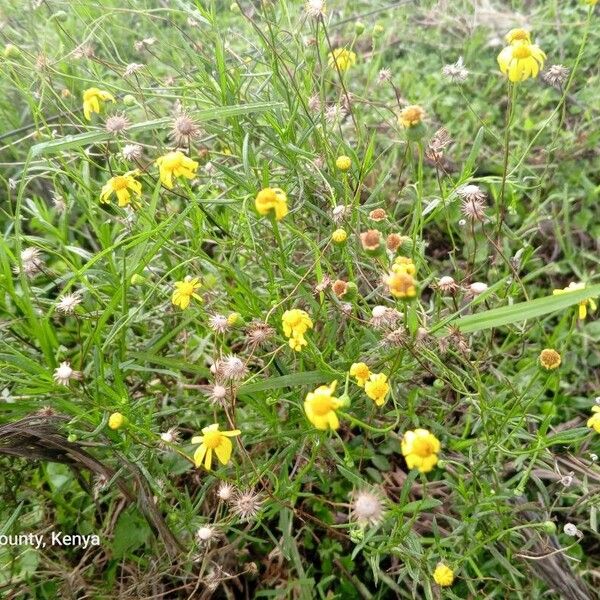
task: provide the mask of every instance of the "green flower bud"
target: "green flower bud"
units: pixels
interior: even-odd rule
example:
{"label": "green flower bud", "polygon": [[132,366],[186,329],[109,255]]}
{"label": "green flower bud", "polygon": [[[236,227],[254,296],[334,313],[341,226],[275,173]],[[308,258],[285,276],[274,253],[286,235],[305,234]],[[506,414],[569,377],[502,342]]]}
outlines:
{"label": "green flower bud", "polygon": [[16,58],[20,56],[21,52],[21,50],[16,46],[12,44],[6,44],[5,48],[4,46],[3,54],[5,58]]}
{"label": "green flower bud", "polygon": [[135,273],[131,277],[130,281],[131,285],[139,285],[143,284],[146,280],[146,278],[139,274]]}
{"label": "green flower bud", "polygon": [[359,36],[365,31],[365,25],[364,23],[360,21],[356,21],[354,27],[356,35]]}
{"label": "green flower bud", "polygon": [[553,535],[557,532],[557,528],[555,523],[551,521],[546,521],[542,523],[542,530],[549,535]]}
{"label": "green flower bud", "polygon": [[132,106],[136,104],[137,102],[136,97],[130,94],[128,94],[123,97],[123,103],[127,106]]}

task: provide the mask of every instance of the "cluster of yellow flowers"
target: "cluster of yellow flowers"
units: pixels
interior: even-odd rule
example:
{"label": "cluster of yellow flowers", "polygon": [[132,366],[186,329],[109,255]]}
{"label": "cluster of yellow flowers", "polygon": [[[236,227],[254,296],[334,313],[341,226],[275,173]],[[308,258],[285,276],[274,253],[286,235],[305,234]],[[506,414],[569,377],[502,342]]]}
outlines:
{"label": "cluster of yellow flowers", "polygon": [[[337,380],[328,385],[322,385],[307,394],[304,404],[305,412],[309,421],[319,430],[331,429],[335,430],[339,428],[339,419],[336,411],[348,403],[347,398],[339,398],[334,395],[337,384]],[[409,469],[417,468],[422,473],[429,473],[438,462],[438,457],[441,447],[439,440],[430,432],[425,429],[416,429],[412,431],[406,431],[401,441],[401,450]],[[356,378],[359,385],[364,385],[366,393],[379,405],[383,404],[384,399],[389,390],[386,376],[380,373],[375,375],[368,373],[369,369],[364,363],[355,363],[351,368],[351,372]],[[373,383],[373,396],[368,392],[369,383]]]}
{"label": "cluster of yellow flowers", "polygon": [[351,364],[349,372],[351,376],[355,377],[358,386],[364,388],[367,396],[374,401],[377,406],[381,406],[385,403],[389,390],[389,385],[387,381],[387,376],[383,373],[371,373],[367,364],[363,362]]}
{"label": "cluster of yellow flowers", "polygon": [[[199,164],[178,150],[169,152],[159,157],[155,162],[159,170],[159,180],[167,189],[174,189],[173,178],[182,177],[190,180],[195,178]],[[139,199],[142,193],[142,184],[135,178],[141,174],[136,170],[110,178],[102,188],[100,196],[100,202],[108,202],[111,194],[116,194],[119,207],[129,206],[131,200],[131,191]],[[88,88],[83,95],[83,108],[86,119],[90,120],[93,113],[100,113],[103,102],[108,101],[115,102],[115,98],[110,92],[96,88]]]}
{"label": "cluster of yellow flowers", "polygon": [[513,29],[504,37],[509,45],[502,50],[497,58],[500,69],[502,73],[508,76],[509,81],[514,82],[524,81],[530,77],[536,77],[543,67],[546,56],[544,52],[535,44],[531,42],[530,32],[524,29]]}
{"label": "cluster of yellow flowers", "polygon": [[304,310],[298,309],[292,309],[284,312],[282,316],[282,323],[284,335],[288,338],[289,346],[295,351],[301,351],[303,347],[307,345],[305,334],[308,330],[313,328],[313,323],[310,317]]}
{"label": "cluster of yellow flowers", "polygon": [[396,297],[407,299],[414,298],[417,293],[417,284],[415,279],[416,271],[416,267],[411,258],[400,256],[395,259],[390,273],[385,280],[391,294]]}

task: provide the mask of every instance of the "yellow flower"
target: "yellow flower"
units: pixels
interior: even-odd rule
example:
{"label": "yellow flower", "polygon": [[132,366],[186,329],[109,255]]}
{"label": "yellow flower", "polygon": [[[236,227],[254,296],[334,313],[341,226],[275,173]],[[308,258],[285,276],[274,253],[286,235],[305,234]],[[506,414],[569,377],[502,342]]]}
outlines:
{"label": "yellow flower", "polygon": [[241,322],[241,315],[237,312],[231,312],[227,317],[227,324],[232,327],[236,325]]}
{"label": "yellow flower", "polygon": [[181,308],[181,309],[185,309],[189,306],[192,297],[201,302],[202,302],[202,298],[195,291],[202,286],[199,282],[199,278],[192,278],[188,276],[183,280],[175,282],[174,287],[175,288],[172,295],[172,304]]}
{"label": "yellow flower", "polygon": [[413,431],[407,431],[404,435],[401,444],[401,451],[404,456],[409,469],[417,468],[421,473],[426,473],[431,471],[438,461],[438,454],[441,448],[439,440],[431,433],[427,430],[419,428]]}
{"label": "yellow flower", "polygon": [[116,430],[120,428],[125,424],[126,420],[124,416],[118,412],[114,412],[109,416],[108,425],[110,429]]}
{"label": "yellow flower", "polygon": [[442,587],[447,587],[451,586],[454,580],[454,571],[444,564],[445,563],[439,562],[436,567],[433,574],[433,578],[436,584]]}
{"label": "yellow flower", "polygon": [[498,64],[503,74],[507,75],[511,82],[518,82],[526,80],[531,76],[536,77],[543,66],[546,55],[537,45],[522,41],[518,41],[504,48],[497,57]]}
{"label": "yellow flower", "polygon": [[405,273],[412,276],[416,275],[416,267],[411,259],[407,257],[402,256],[398,256],[395,260],[391,270],[395,273]]}
{"label": "yellow flower", "polygon": [[369,398],[373,400],[377,406],[381,406],[385,403],[387,395],[389,391],[389,385],[387,382],[387,377],[385,374],[381,373],[376,374],[372,373],[364,384],[365,392]]}
{"label": "yellow flower", "polygon": [[[578,316],[579,320],[583,320],[587,317],[588,307],[590,311],[594,312],[597,307],[596,302],[590,297],[579,302],[578,307]],[[585,283],[579,282],[580,283],[571,282],[568,287],[561,289],[553,289],[553,295],[562,295],[562,294],[585,289]]]}
{"label": "yellow flower", "polygon": [[160,157],[155,161],[159,169],[159,175],[161,183],[168,189],[173,189],[173,177],[184,177],[190,180],[194,178],[198,167],[198,163],[186,156],[180,151],[172,151]]}
{"label": "yellow flower", "polygon": [[352,51],[345,48],[337,48],[330,53],[328,59],[328,63],[330,67],[335,67],[336,65],[339,70],[343,72],[356,64],[356,54]]}
{"label": "yellow flower", "polygon": [[296,351],[301,351],[303,347],[308,344],[304,336],[307,330],[313,328],[313,323],[309,316],[305,311],[298,309],[292,309],[284,312],[282,319],[282,323],[284,335],[289,338],[288,342],[290,347]]}
{"label": "yellow flower", "polygon": [[595,6],[598,2],[598,0],[584,0],[584,3],[591,6]]}
{"label": "yellow flower", "polygon": [[87,120],[91,120],[92,113],[100,113],[101,107],[101,102],[106,101],[116,102],[114,96],[109,92],[93,87],[84,91],[83,96],[83,105],[84,115]]}
{"label": "yellow flower", "polygon": [[400,298],[412,298],[416,296],[416,283],[413,276],[405,272],[398,272],[392,271],[385,281],[388,286],[390,293],[394,296]]}
{"label": "yellow flower", "polygon": [[600,433],[600,406],[596,405],[596,406],[592,407],[592,411],[594,414],[588,419],[587,423],[587,427],[594,429],[598,433]]}
{"label": "yellow flower", "polygon": [[337,228],[332,234],[332,241],[337,244],[340,244],[346,241],[347,237],[347,232],[342,228]]}
{"label": "yellow flower", "polygon": [[230,460],[232,452],[232,441],[228,438],[240,435],[241,430],[219,431],[219,425],[216,423],[202,429],[202,436],[196,436],[191,439],[192,444],[201,444],[194,453],[194,462],[197,468],[204,462],[205,469],[211,470],[212,456],[213,450],[218,459],[223,465],[227,464]]}
{"label": "yellow flower", "polygon": [[413,127],[421,123],[425,116],[425,112],[421,106],[417,105],[411,105],[404,108],[400,113],[398,118],[399,122],[403,127],[408,128]]}
{"label": "yellow flower", "polygon": [[531,43],[531,37],[530,32],[524,29],[520,28],[511,29],[506,35],[505,39],[508,44],[512,44],[516,42],[522,42]]}
{"label": "yellow flower", "polygon": [[338,156],[335,163],[337,168],[341,171],[348,171],[351,167],[352,163],[351,158],[345,155],[340,155],[342,156]]}
{"label": "yellow flower", "polygon": [[141,196],[142,188],[141,183],[135,179],[131,173],[127,173],[123,175],[112,177],[106,182],[102,188],[100,196],[100,201],[104,203],[109,202],[109,198],[112,193],[116,194],[119,206],[122,207],[129,205],[131,198],[130,189],[138,198]]}
{"label": "yellow flower", "polygon": [[272,209],[274,212],[275,218],[278,222],[288,214],[287,197],[284,191],[279,188],[263,188],[257,195],[255,199],[255,207],[258,213],[263,216],[268,214]]}
{"label": "yellow flower", "polygon": [[365,382],[370,378],[371,373],[368,366],[363,361],[358,363],[353,363],[351,366],[349,371],[350,375],[356,378],[358,386],[363,387],[365,386]]}
{"label": "yellow flower", "polygon": [[539,356],[539,361],[542,367],[547,370],[553,370],[559,367],[561,363],[561,356],[556,350],[552,349],[543,349]]}
{"label": "yellow flower", "polygon": [[333,396],[338,381],[335,381],[328,386],[324,385],[319,387],[313,392],[307,394],[304,404],[304,408],[308,419],[317,429],[324,430],[330,428],[336,430],[339,426],[339,421],[335,411],[343,404],[341,400]]}

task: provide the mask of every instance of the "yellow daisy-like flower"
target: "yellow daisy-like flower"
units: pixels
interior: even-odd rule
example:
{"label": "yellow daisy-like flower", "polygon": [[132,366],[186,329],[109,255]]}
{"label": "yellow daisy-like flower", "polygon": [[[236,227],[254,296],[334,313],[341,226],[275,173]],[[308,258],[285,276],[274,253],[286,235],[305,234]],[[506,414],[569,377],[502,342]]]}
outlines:
{"label": "yellow daisy-like flower", "polygon": [[127,173],[123,175],[112,177],[106,182],[102,188],[100,196],[100,200],[103,204],[109,202],[109,198],[112,193],[116,194],[119,207],[124,207],[130,204],[131,200],[131,195],[130,191],[139,198],[141,196],[142,188],[141,182],[137,181],[131,173]]}
{"label": "yellow daisy-like flower", "polygon": [[517,41],[503,49],[497,57],[498,64],[503,74],[507,75],[511,82],[519,82],[538,75],[539,71],[543,68],[546,55],[537,45],[521,41]]}
{"label": "yellow daisy-like flower", "polygon": [[[583,320],[587,317],[588,309],[592,312],[596,311],[597,306],[595,301],[590,297],[579,302],[578,307],[578,316],[579,320]],[[585,283],[579,282],[580,283],[571,282],[568,287],[561,289],[553,289],[553,295],[559,295],[584,289],[586,287]]]}
{"label": "yellow daisy-like flower", "polygon": [[365,392],[369,398],[373,400],[377,406],[382,406],[385,402],[390,388],[387,382],[387,376],[382,373],[372,373],[364,384]]}
{"label": "yellow daisy-like flower", "polygon": [[202,298],[195,291],[202,286],[199,282],[199,278],[192,278],[188,276],[184,280],[175,282],[171,300],[174,305],[182,309],[186,309],[189,305],[192,298],[202,302]]}
{"label": "yellow daisy-like flower", "polygon": [[405,432],[401,444],[401,450],[409,469],[417,468],[422,473],[430,472],[438,462],[438,454],[441,448],[439,440],[431,433],[427,430],[418,428],[413,431],[412,430]]}
{"label": "yellow daisy-like flower", "polygon": [[184,177],[190,180],[194,178],[198,167],[198,163],[188,157],[180,151],[172,151],[160,157],[155,161],[159,169],[159,175],[161,183],[168,189],[173,189],[173,177]]}
{"label": "yellow daisy-like flower", "polygon": [[91,116],[94,112],[100,114],[102,102],[107,101],[115,102],[115,98],[110,92],[94,87],[84,90],[83,97],[83,105],[84,115],[87,120],[91,120]]}
{"label": "yellow daisy-like flower", "polygon": [[267,215],[270,211],[274,211],[276,221],[278,221],[284,218],[288,213],[287,197],[284,191],[279,188],[265,188],[260,190],[255,199],[255,207],[258,213],[263,216]]}
{"label": "yellow daisy-like flower", "polygon": [[319,387],[313,392],[307,394],[304,404],[304,408],[308,419],[317,429],[324,430],[330,428],[336,430],[339,426],[339,420],[335,411],[343,404],[342,401],[333,395],[337,385],[337,381],[333,381],[329,386],[325,385]]}
{"label": "yellow daisy-like flower", "polygon": [[398,256],[395,260],[391,268],[392,272],[399,273],[405,273],[412,276],[416,275],[416,267],[414,263],[410,258],[402,256]]}
{"label": "yellow daisy-like flower", "polygon": [[350,375],[356,378],[356,382],[358,386],[363,387],[365,386],[365,383],[369,378],[371,374],[370,370],[366,363],[362,362],[357,363],[353,363],[351,366],[349,371]]}
{"label": "yellow daisy-like flower", "polygon": [[442,587],[447,587],[451,586],[454,580],[454,571],[444,564],[445,563],[439,562],[436,567],[433,574],[433,578],[436,584]]}
{"label": "yellow daisy-like flower", "polygon": [[414,298],[417,292],[416,287],[416,283],[414,277],[408,273],[404,272],[397,272],[393,271],[385,280],[385,282],[388,286],[390,293],[394,296],[400,298]]}
{"label": "yellow daisy-like flower", "polygon": [[512,44],[516,42],[522,42],[531,43],[531,35],[529,31],[525,29],[521,28],[513,28],[506,34],[505,39],[508,44]]}
{"label": "yellow daisy-like flower", "polygon": [[303,347],[308,344],[304,336],[307,330],[313,328],[313,323],[309,316],[305,311],[298,309],[292,309],[284,312],[282,316],[282,323],[284,335],[289,338],[288,342],[290,347],[296,351],[301,351]]}
{"label": "yellow daisy-like flower", "polygon": [[193,457],[196,468],[204,462],[205,469],[211,470],[212,457],[213,451],[216,454],[218,461],[224,465],[230,461],[233,445],[229,438],[240,435],[241,430],[219,431],[219,425],[216,423],[202,429],[202,436],[196,436],[191,439],[192,444],[201,444],[194,453]]}
{"label": "yellow daisy-like flower", "polygon": [[417,105],[409,105],[403,109],[400,113],[398,118],[399,122],[403,127],[408,128],[414,127],[420,124],[423,120],[425,116],[425,111],[421,106]]}
{"label": "yellow daisy-like flower", "polygon": [[539,360],[540,364],[544,369],[549,370],[553,370],[559,367],[561,363],[561,355],[556,350],[552,349],[543,349],[539,356]]}
{"label": "yellow daisy-like flower", "polygon": [[339,70],[343,72],[356,64],[356,53],[345,48],[337,48],[330,53],[328,59],[328,63],[330,67],[335,67],[336,65]]}
{"label": "yellow daisy-like flower", "polygon": [[587,423],[587,427],[594,429],[598,433],[600,434],[600,406],[597,405],[592,407],[592,411],[594,414],[588,419]]}
{"label": "yellow daisy-like flower", "polygon": [[351,167],[352,163],[351,158],[345,155],[340,155],[342,156],[338,156],[335,162],[336,166],[339,170],[344,172],[349,170]]}

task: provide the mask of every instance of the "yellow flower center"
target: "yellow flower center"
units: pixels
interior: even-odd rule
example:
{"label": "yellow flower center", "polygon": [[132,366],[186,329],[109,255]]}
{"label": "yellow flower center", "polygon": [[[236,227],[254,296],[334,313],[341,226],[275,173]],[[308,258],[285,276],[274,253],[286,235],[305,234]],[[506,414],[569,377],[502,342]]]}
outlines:
{"label": "yellow flower center", "polygon": [[195,290],[194,286],[192,282],[183,282],[181,286],[179,287],[179,291],[181,294],[190,296],[193,295],[193,294]]}
{"label": "yellow flower center", "polygon": [[205,434],[204,433],[203,442],[205,446],[211,449],[218,447],[221,441],[221,433],[217,431],[213,431]]}
{"label": "yellow flower center", "polygon": [[123,176],[117,176],[113,178],[112,185],[114,190],[117,191],[122,190],[127,188],[128,182],[127,178]]}
{"label": "yellow flower center", "polygon": [[513,52],[513,56],[518,59],[524,59],[530,57],[532,54],[530,49],[528,45],[524,44],[523,44],[514,48]]}
{"label": "yellow flower center", "polygon": [[170,153],[165,156],[163,163],[163,167],[167,170],[174,170],[180,166],[181,162],[181,156],[176,153]]}
{"label": "yellow flower center", "polygon": [[412,453],[422,458],[426,458],[435,453],[433,449],[433,445],[431,443],[428,439],[422,439],[416,438],[411,447]]}
{"label": "yellow flower center", "polygon": [[385,395],[387,392],[387,386],[385,383],[381,382],[375,382],[371,388],[370,389],[371,392],[373,396],[379,397]]}
{"label": "yellow flower center", "polygon": [[355,373],[354,371],[355,376],[362,379],[366,379],[369,377],[370,373],[369,369],[367,365],[361,365],[357,367],[356,366]]}
{"label": "yellow flower center", "polygon": [[316,395],[312,403],[312,409],[315,414],[319,416],[324,416],[333,409],[333,405],[332,400],[330,396],[320,395]]}

